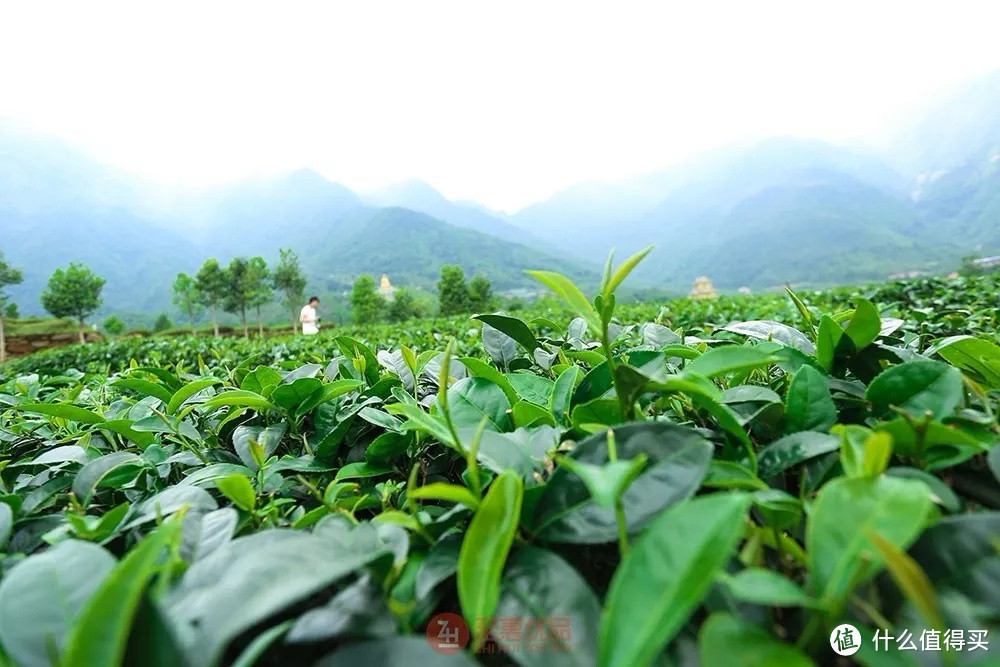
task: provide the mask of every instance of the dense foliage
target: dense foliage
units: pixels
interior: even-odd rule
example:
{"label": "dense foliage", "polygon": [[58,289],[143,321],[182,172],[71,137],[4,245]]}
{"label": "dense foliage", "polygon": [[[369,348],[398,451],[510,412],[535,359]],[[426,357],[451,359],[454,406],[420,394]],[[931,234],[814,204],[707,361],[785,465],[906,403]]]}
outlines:
{"label": "dense foliage", "polygon": [[[987,277],[897,283],[858,292],[773,295],[616,306],[615,292],[639,257],[607,272],[599,294],[591,301],[559,273],[533,272],[561,301],[518,318],[496,314],[327,331],[325,336],[257,341],[185,337],[122,340],[52,351],[6,364],[0,398],[0,658],[17,665],[216,664],[602,664],[802,665],[833,662],[828,637],[841,622],[860,628],[864,646],[851,659],[870,665],[885,657],[870,642],[875,632],[995,631],[1000,605],[998,398],[1000,394],[997,282]],[[460,652],[441,652],[438,629],[459,629]],[[965,664],[991,654],[966,650],[946,654],[952,664]],[[893,651],[893,664],[916,664],[909,653]]]}

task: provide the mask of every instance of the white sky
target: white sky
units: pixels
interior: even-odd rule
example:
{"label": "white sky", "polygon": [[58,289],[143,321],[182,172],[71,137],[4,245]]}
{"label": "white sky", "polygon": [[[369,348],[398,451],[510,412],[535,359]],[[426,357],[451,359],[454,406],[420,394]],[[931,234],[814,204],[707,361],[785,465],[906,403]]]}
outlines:
{"label": "white sky", "polygon": [[1000,2],[761,1],[606,2],[479,1],[227,2],[0,1],[0,118],[12,118],[72,142],[103,160],[161,182],[203,185],[292,168],[308,167],[361,192],[405,178],[422,177],[452,199],[474,199],[509,212],[581,180],[615,179],[673,164],[696,152],[741,140],[785,133],[844,142],[874,141],[889,134],[900,116],[943,88],[1000,67]]}

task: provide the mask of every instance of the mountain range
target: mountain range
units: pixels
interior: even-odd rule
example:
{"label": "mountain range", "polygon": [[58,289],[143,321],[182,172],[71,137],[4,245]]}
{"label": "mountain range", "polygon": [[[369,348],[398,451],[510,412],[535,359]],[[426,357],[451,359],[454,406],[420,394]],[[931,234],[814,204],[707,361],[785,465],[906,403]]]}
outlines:
{"label": "mountain range", "polygon": [[708,275],[719,289],[767,288],[787,283],[825,285],[879,279],[901,271],[950,272],[964,255],[1000,253],[1000,115],[1000,72],[963,88],[928,111],[884,148],[859,150],[813,140],[778,138],[711,152],[679,166],[615,182],[581,183],[508,216],[472,202],[451,202],[428,184],[414,179],[361,195],[308,169],[197,191],[168,191],[104,166],[62,142],[0,126],[0,250],[25,273],[25,283],[9,290],[24,313],[40,312],[39,296],[51,271],[72,261],[83,261],[107,279],[104,312],[155,312],[170,308],[170,284],[177,271],[194,272],[205,258],[259,254],[272,261],[280,247],[296,248],[310,280],[310,291],[343,292],[359,273],[388,273],[396,285],[432,289],[442,263],[455,263],[491,279],[498,291],[535,286],[522,270],[547,267],[592,285],[610,248],[622,256],[653,242],[658,248],[636,271],[637,284],[684,291],[696,276]]}

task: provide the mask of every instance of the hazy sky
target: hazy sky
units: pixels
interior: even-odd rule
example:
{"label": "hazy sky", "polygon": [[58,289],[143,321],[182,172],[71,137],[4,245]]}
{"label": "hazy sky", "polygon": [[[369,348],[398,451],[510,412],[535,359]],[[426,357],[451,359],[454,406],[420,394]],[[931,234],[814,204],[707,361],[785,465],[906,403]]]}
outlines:
{"label": "hazy sky", "polygon": [[162,182],[199,185],[219,183],[253,174],[307,166],[359,191],[415,176],[426,180],[452,198],[468,198],[511,211],[580,180],[613,179],[670,165],[698,151],[744,139],[785,134],[863,143],[887,136],[900,116],[946,87],[1000,67],[1000,2],[940,2],[777,2],[622,2],[473,1],[235,2],[33,2],[0,0],[0,114],[76,143],[102,160]]}

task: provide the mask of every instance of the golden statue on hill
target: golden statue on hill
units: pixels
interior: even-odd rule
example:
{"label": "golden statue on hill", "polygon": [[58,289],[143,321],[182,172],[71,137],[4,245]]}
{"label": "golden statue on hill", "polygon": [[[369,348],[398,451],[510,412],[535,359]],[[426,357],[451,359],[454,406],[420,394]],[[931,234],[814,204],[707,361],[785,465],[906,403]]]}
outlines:
{"label": "golden statue on hill", "polygon": [[380,280],[378,291],[385,300],[392,301],[394,297],[395,288],[392,285],[387,274],[383,273]]}
{"label": "golden statue on hill", "polygon": [[718,297],[718,293],[712,284],[709,278],[704,275],[695,279],[692,290],[689,295],[690,298],[697,299],[710,299]]}

